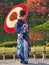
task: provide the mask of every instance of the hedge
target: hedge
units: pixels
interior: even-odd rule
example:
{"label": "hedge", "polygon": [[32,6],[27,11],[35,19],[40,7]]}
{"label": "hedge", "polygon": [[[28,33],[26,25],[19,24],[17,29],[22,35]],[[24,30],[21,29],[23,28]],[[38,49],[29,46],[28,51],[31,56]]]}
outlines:
{"label": "hedge", "polygon": [[45,46],[49,47],[49,42],[45,44],[47,45]]}
{"label": "hedge", "polygon": [[37,46],[41,46],[45,45],[43,40],[39,40],[41,41],[30,41],[30,45],[32,48],[33,45]]}
{"label": "hedge", "polygon": [[11,47],[15,46],[16,47],[17,46],[17,42],[15,41],[10,41],[6,42],[0,43],[0,47],[4,47],[2,46],[7,47]]}

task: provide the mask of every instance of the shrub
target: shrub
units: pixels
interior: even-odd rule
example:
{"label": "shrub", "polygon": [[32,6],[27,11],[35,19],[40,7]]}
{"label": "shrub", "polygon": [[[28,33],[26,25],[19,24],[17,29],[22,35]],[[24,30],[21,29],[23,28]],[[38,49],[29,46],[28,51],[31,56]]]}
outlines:
{"label": "shrub", "polygon": [[46,47],[49,47],[49,43],[46,43]]}
{"label": "shrub", "polygon": [[10,41],[8,42],[4,42],[0,44],[0,47],[4,47],[2,46],[6,47],[10,47],[17,46],[17,42],[15,41]]}
{"label": "shrub", "polygon": [[43,46],[44,45],[44,41],[42,40],[38,41],[30,41],[30,45],[32,48],[33,45],[38,46]]}

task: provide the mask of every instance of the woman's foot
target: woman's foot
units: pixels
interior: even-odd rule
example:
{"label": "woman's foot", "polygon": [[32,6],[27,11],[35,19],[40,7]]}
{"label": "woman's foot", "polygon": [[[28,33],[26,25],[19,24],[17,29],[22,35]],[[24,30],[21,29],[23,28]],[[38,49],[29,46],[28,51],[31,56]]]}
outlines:
{"label": "woman's foot", "polygon": [[21,63],[26,64],[28,64],[28,61],[25,61],[21,60]]}
{"label": "woman's foot", "polygon": [[28,62],[23,62],[23,64],[28,64]]}

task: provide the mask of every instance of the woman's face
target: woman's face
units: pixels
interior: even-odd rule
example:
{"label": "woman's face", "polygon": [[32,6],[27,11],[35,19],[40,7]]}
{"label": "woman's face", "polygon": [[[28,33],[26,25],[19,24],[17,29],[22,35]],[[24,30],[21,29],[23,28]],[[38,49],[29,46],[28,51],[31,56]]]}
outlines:
{"label": "woman's face", "polygon": [[26,20],[26,15],[25,15],[21,17],[22,20]]}
{"label": "woman's face", "polygon": [[24,15],[23,19],[24,17],[24,21],[26,19],[26,15]]}
{"label": "woman's face", "polygon": [[24,15],[24,20],[26,20],[26,15]]}

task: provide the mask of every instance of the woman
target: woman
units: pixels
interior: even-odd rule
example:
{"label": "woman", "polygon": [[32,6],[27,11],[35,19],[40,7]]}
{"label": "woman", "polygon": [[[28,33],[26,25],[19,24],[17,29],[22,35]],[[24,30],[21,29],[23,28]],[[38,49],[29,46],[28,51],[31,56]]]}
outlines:
{"label": "woman", "polygon": [[29,36],[28,34],[29,30],[28,25],[26,21],[24,21],[26,14],[22,9],[20,12],[20,19],[18,19],[18,21],[16,25],[15,24],[15,28],[17,31],[17,44],[18,42],[17,49],[17,56],[21,59],[21,63],[27,64],[28,62],[29,50],[30,52],[29,48],[30,49]]}

